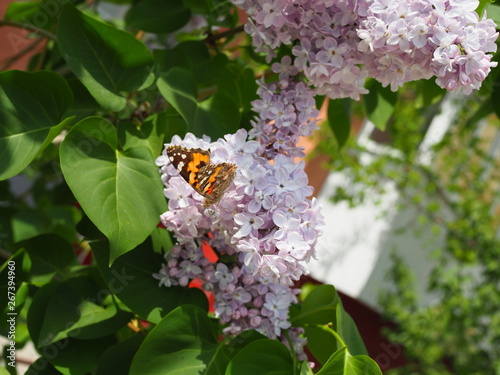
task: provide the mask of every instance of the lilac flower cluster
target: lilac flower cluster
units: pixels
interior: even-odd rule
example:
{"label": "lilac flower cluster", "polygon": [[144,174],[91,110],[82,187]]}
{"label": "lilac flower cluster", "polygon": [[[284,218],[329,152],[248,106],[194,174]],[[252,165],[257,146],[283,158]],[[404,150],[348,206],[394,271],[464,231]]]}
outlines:
{"label": "lilac flower cluster", "polygon": [[303,149],[297,146],[300,136],[310,136],[318,127],[316,122],[320,112],[315,108],[314,91],[303,82],[298,81],[295,75],[299,72],[291,63],[291,58],[285,55],[280,62],[272,65],[272,69],[275,73],[279,73],[279,82],[267,84],[259,80],[259,88],[257,92],[259,99],[252,102],[252,110],[259,115],[252,124],[253,128],[250,133],[251,137],[259,140],[260,144],[259,153],[265,155],[268,159],[272,159],[278,154],[283,154],[292,157],[304,157]]}
{"label": "lilac flower cluster", "polygon": [[490,52],[495,52],[497,35],[494,22],[485,18],[480,20],[475,10],[480,2],[473,0],[408,0],[399,2],[386,0],[231,0],[246,11],[249,16],[245,29],[252,37],[256,50],[265,53],[269,60],[276,56],[276,49],[281,45],[292,45],[293,64],[305,77],[318,94],[325,94],[332,98],[348,97],[358,99],[359,95],[367,92],[363,85],[368,76],[374,78],[394,91],[405,82],[435,76],[437,84],[450,91],[468,93],[478,88],[496,62],[492,62]]}
{"label": "lilac flower cluster", "polygon": [[[157,160],[170,210],[161,215],[162,222],[168,230],[172,231],[178,242],[166,256],[166,263],[155,277],[160,280],[160,285],[187,285],[196,277],[204,282],[203,288],[214,293],[215,314],[223,324],[227,324],[226,333],[236,334],[243,330],[252,328],[272,338],[281,337],[282,330],[290,327],[288,312],[290,305],[297,302],[294,282],[307,273],[306,264],[310,258],[315,256],[315,245],[323,223],[323,219],[316,201],[306,198],[313,193],[303,168],[304,162],[295,163],[293,156],[279,153],[274,154],[272,161],[261,151],[265,149],[259,141],[247,139],[247,132],[242,129],[233,135],[227,135],[215,142],[210,142],[208,138],[198,139],[188,133],[184,139],[174,135],[171,143],[190,148],[210,149],[211,163],[230,162],[238,166],[236,178],[219,203],[208,208],[202,206],[203,198],[189,186],[170,163],[165,151]],[[207,242],[220,256],[219,261],[213,264],[203,255],[202,244]],[[295,328],[288,332],[295,337],[295,344],[300,343],[299,330]]]}
{"label": "lilac flower cluster", "polygon": [[492,61],[488,52],[495,52],[497,48],[495,42],[498,36],[494,22],[484,17],[481,21],[475,11],[480,1],[468,0],[447,0],[394,2],[378,0],[362,10],[363,18],[357,33],[362,40],[358,47],[364,53],[370,55],[370,61],[365,62],[364,66],[372,76],[385,85],[390,85],[394,91],[405,82],[420,79],[428,79],[435,75],[437,84],[449,91],[468,94],[479,87],[490,71],[497,63]]}

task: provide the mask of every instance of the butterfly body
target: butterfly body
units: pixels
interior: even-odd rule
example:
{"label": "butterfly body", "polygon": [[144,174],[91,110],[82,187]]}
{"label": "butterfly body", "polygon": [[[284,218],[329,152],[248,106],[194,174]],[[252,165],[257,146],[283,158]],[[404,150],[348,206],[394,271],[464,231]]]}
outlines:
{"label": "butterfly body", "polygon": [[167,155],[171,163],[190,186],[197,192],[205,198],[204,207],[207,207],[220,201],[225,191],[233,181],[236,174],[237,166],[231,163],[210,164],[210,155],[209,151],[197,148],[190,149],[177,145],[167,147]]}

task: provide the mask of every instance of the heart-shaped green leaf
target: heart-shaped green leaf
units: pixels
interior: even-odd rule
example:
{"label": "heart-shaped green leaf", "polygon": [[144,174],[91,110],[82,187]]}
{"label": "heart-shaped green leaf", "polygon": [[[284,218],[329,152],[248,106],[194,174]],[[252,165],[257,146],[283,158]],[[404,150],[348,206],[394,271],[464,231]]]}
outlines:
{"label": "heart-shaped green leaf", "polygon": [[337,306],[336,317],[337,319],[336,330],[348,348],[350,353],[354,355],[367,355],[368,353],[365,346],[362,338],[357,328],[355,323],[352,318],[344,309],[340,302]]}
{"label": "heart-shaped green leaf", "polygon": [[[82,340],[71,338],[62,340],[41,349],[41,353],[47,353],[44,359],[48,359],[51,364],[59,371],[56,374],[85,375],[92,373],[97,366],[99,360],[103,352],[116,343],[116,338],[114,334],[109,336],[96,339]],[[40,367],[34,369],[36,374],[40,374]],[[53,372],[49,372],[50,375],[55,375]],[[57,353],[57,355],[51,354],[52,353]],[[44,369],[43,364],[41,368]]]}
{"label": "heart-shaped green leaf", "polygon": [[118,126],[118,137],[123,149],[141,145],[149,148],[153,155],[160,155],[163,148],[165,135],[170,127],[171,121],[165,112],[158,112],[145,119],[139,126],[129,121],[121,122]]}
{"label": "heart-shaped green leaf", "polygon": [[183,27],[191,19],[191,12],[188,8],[184,7],[182,0],[171,0],[167,1],[161,0],[144,0],[139,2],[135,2],[125,17],[126,24],[130,27],[136,27],[147,32],[156,33],[171,33]]}
{"label": "heart-shaped green leaf", "polygon": [[19,242],[39,235],[45,233],[53,233],[65,238],[69,242],[75,241],[76,237],[75,225],[81,219],[81,211],[75,207],[53,206],[48,206],[35,209],[29,208],[19,210],[12,218],[12,229],[14,241]]}
{"label": "heart-shaped green leaf", "polygon": [[304,327],[305,331],[305,336],[307,339],[307,347],[318,361],[322,364],[325,364],[331,356],[341,345],[338,341],[334,333],[330,328],[325,325],[308,325]]}
{"label": "heart-shaped green leaf", "polygon": [[227,375],[247,375],[262,374],[285,375],[294,374],[293,363],[289,350],[281,343],[275,340],[265,339],[253,341],[242,349],[231,361],[225,373]]}
{"label": "heart-shaped green leaf", "polygon": [[[155,50],[154,55],[161,72],[166,72],[174,67],[183,68],[190,71],[200,87],[204,87],[213,86],[216,82],[219,89],[221,88],[220,82],[235,82],[232,78],[233,74],[226,70],[229,60],[227,56],[221,53],[212,56],[206,43],[201,41],[197,41],[187,40],[168,50]],[[255,76],[251,76],[256,87]]]}
{"label": "heart-shaped green leaf", "polygon": [[75,77],[67,78],[67,82],[74,95],[74,99],[73,103],[66,114],[66,116],[75,116],[75,122],[80,121],[87,117],[96,115],[98,111],[101,107],[92,96],[89,92],[87,88]]}
{"label": "heart-shaped green leaf", "polygon": [[66,81],[56,73],[50,72],[33,72],[7,71],[0,74],[0,180],[7,179],[19,173],[36,157],[39,152],[45,148],[67,123],[71,119],[61,122],[63,116],[73,101],[73,95]]}
{"label": "heart-shaped green leaf", "polygon": [[300,310],[291,317],[291,321],[294,326],[303,326],[307,324],[315,325],[320,324],[336,323],[336,308],[340,301],[339,297],[335,289],[332,285],[319,285],[312,290],[307,296],[301,306]]}
{"label": "heart-shaped green leaf", "polygon": [[78,276],[70,279],[58,285],[47,300],[44,311],[44,319],[41,326],[38,338],[37,347],[42,347],[68,337],[75,337],[85,339],[90,339],[102,337],[111,334],[124,325],[131,318],[131,314],[118,309],[112,299],[106,300],[111,292],[95,283],[92,279],[86,276]]}
{"label": "heart-shaped green leaf", "polygon": [[120,93],[138,90],[153,83],[153,76],[151,72],[153,64],[153,56],[146,46],[129,33],[100,22],[89,16],[83,14],[70,4],[66,4],[61,13],[56,33],[60,50],[69,67],[100,105],[106,109],[113,111],[119,111],[126,106],[126,98]]}
{"label": "heart-shaped green leaf", "polygon": [[323,367],[317,373],[317,375],[383,375],[376,363],[372,359],[367,356],[363,355],[354,356],[349,353],[345,346],[334,353]]}
{"label": "heart-shaped green leaf", "polygon": [[[27,24],[33,25],[36,27],[51,31],[53,30],[53,26],[61,9],[63,2],[57,2],[49,0],[45,0],[43,1],[15,1],[10,3],[4,15],[4,19]],[[26,40],[20,41],[23,37],[21,32],[10,32],[6,35],[14,49],[17,53],[20,46],[25,46]],[[19,43],[19,46],[13,47]]]}
{"label": "heart-shaped green leaf", "polygon": [[135,146],[122,151],[117,150],[117,136],[113,125],[103,118],[91,117],[78,123],[68,133],[61,146],[60,154],[62,171],[71,190],[92,222],[109,238],[111,245],[110,262],[140,244],[152,231],[159,221],[159,215],[167,209],[160,178],[151,151],[143,146]]}
{"label": "heart-shaped green leaf", "polygon": [[300,375],[314,375],[314,374],[312,370],[307,361],[303,361],[300,368]]}
{"label": "heart-shaped green leaf", "polygon": [[328,122],[335,136],[337,143],[340,148],[345,144],[349,137],[351,125],[351,104],[352,100],[349,98],[340,99],[330,100],[328,104]]}
{"label": "heart-shaped green leaf", "polygon": [[28,252],[32,265],[30,273],[30,280],[32,284],[40,286],[50,281],[55,274],[64,275],[67,267],[72,264],[75,260],[74,250],[70,243],[60,236],[53,234],[43,234],[22,242],[20,245]]}
{"label": "heart-shaped green leaf", "polygon": [[185,120],[188,125],[188,130],[198,136],[208,135],[214,139],[220,138],[229,133],[233,133],[238,129],[240,120],[240,112],[234,100],[225,91],[219,91],[208,99],[201,102],[197,102],[197,97],[196,82],[194,77],[188,70],[177,67],[173,67],[158,80],[157,84],[161,93],[165,98],[181,115]]}
{"label": "heart-shaped green leaf", "polygon": [[167,375],[171,374],[196,375],[203,374],[215,355],[218,347],[212,324],[205,311],[193,306],[185,305],[177,308],[164,317],[148,335],[134,357],[129,375],[141,375],[158,374]]}
{"label": "heart-shaped green leaf", "polygon": [[364,103],[367,116],[379,130],[385,130],[387,122],[393,113],[394,111],[394,107],[397,101],[397,93],[391,91],[390,87],[383,87],[378,81],[372,80],[366,85],[370,92],[364,96],[363,104]]}
{"label": "heart-shaped green leaf", "polygon": [[111,374],[118,375],[128,375],[133,358],[143,341],[145,336],[138,334],[126,339],[108,348],[103,354],[99,360],[99,363],[97,368],[96,375],[107,375]]}
{"label": "heart-shaped green leaf", "polygon": [[208,310],[207,298],[202,291],[196,288],[189,288],[176,286],[168,287],[159,287],[158,280],[153,277],[153,273],[158,273],[165,258],[153,251],[152,243],[148,239],[136,248],[116,260],[111,267],[108,267],[109,249],[106,241],[95,241],[91,244],[96,261],[101,274],[111,291],[136,314],[153,323],[157,323],[167,314],[180,305],[189,304]]}

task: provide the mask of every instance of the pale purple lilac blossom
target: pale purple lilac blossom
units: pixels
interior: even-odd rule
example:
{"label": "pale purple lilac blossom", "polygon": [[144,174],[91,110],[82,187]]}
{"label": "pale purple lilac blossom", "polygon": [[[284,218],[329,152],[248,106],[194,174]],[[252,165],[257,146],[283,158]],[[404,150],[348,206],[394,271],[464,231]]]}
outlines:
{"label": "pale purple lilac blossom", "polygon": [[491,52],[496,52],[495,40],[498,36],[494,22],[484,17],[480,19],[475,11],[480,1],[426,0],[388,1],[384,0],[237,0],[232,2],[246,11],[249,17],[245,29],[252,37],[255,49],[265,54],[269,62],[275,56],[277,48],[282,45],[291,45],[292,63],[306,78],[317,94],[325,94],[332,98],[349,97],[356,99],[367,91],[363,86],[367,77],[372,77],[395,91],[406,82],[435,77],[438,85],[451,92],[468,94],[479,87],[496,62],[491,61]]}
{"label": "pale purple lilac blossom", "polygon": [[[305,86],[297,88],[291,79],[286,91],[262,84],[260,93],[264,96],[268,93],[267,102],[260,107],[267,114],[266,119],[256,123],[274,126],[276,132],[268,137],[261,136],[257,125],[252,131],[253,137],[249,139],[247,132],[242,129],[215,142],[188,134],[184,139],[174,135],[171,143],[190,148],[211,149],[211,163],[230,162],[238,165],[237,174],[233,184],[229,187],[220,202],[208,208],[202,206],[203,198],[186,183],[169,161],[165,151],[156,161],[161,173],[169,208],[160,218],[164,226],[174,234],[177,243],[165,257],[166,262],[155,276],[163,286],[179,285],[185,286],[195,278],[202,280],[204,289],[213,291],[215,313],[227,334],[235,335],[246,329],[255,329],[271,338],[278,338],[285,342],[281,331],[287,329],[300,358],[306,358],[302,351],[305,340],[299,336],[301,329],[290,325],[288,312],[291,304],[297,303],[298,289],[293,288],[293,283],[308,272],[306,262],[315,255],[315,246],[323,224],[323,218],[315,199],[307,199],[313,193],[305,173],[303,161],[296,163],[293,158],[302,152],[295,144],[300,133],[308,133],[316,126],[315,122],[301,115],[297,103],[310,97],[310,89]],[[293,112],[288,123],[282,122],[278,125],[274,113],[278,101]],[[221,256],[218,262],[212,263],[203,255],[202,244],[205,240]],[[285,134],[282,146],[276,149],[269,142],[277,134]],[[301,126],[312,128],[305,131]],[[318,113],[309,109],[311,115]]]}

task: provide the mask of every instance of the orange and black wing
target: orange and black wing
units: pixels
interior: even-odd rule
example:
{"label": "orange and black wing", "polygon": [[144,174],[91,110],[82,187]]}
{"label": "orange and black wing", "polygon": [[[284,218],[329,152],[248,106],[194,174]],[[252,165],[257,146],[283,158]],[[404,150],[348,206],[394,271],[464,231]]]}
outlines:
{"label": "orange and black wing", "polygon": [[206,207],[219,202],[226,190],[235,178],[237,166],[230,163],[221,163],[219,164],[212,164],[201,168],[199,172],[199,184],[193,188],[206,198],[204,204],[205,208]]}
{"label": "orange and black wing", "polygon": [[210,164],[210,155],[208,151],[197,148],[195,149],[190,149],[177,145],[167,147],[167,155],[170,161],[184,179],[196,190],[195,186],[199,183],[198,178],[198,174],[200,169]]}
{"label": "orange and black wing", "polygon": [[190,149],[176,145],[167,148],[167,155],[170,161],[180,174],[193,189],[205,198],[204,206],[207,207],[220,201],[225,191],[234,179],[237,169],[236,165],[230,163],[210,164],[210,155],[209,151],[198,149]]}

